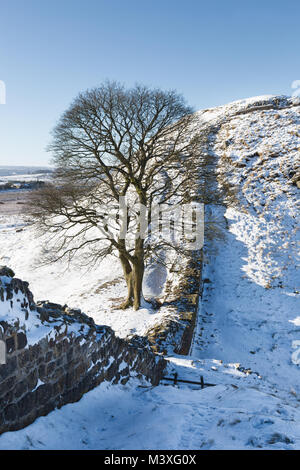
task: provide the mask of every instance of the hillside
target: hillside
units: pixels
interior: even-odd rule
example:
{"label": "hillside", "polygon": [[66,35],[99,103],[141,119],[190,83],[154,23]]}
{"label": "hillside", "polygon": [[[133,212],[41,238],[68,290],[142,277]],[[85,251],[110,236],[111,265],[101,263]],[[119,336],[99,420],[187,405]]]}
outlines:
{"label": "hillside", "polygon": [[[0,436],[0,448],[103,448],[254,449],[258,448],[287,449],[300,449],[300,381],[299,377],[300,321],[299,225],[300,137],[300,100],[279,96],[264,96],[239,101],[223,106],[198,112],[199,126],[205,137],[201,151],[210,157],[216,177],[216,185],[226,189],[227,198],[222,204],[206,206],[207,221],[215,220],[222,236],[204,245],[203,290],[192,349],[188,357],[171,355],[169,373],[177,371],[180,377],[198,380],[200,375],[217,386],[200,390],[181,385],[177,388],[160,386],[154,389],[139,390],[134,383],[123,388],[102,385],[85,396],[80,403],[66,406],[21,431]],[[154,312],[146,308],[139,312],[111,312],[112,305],[124,295],[125,289],[117,262],[112,259],[85,274],[72,265],[66,273],[66,265],[35,267],[35,258],[44,242],[37,241],[28,221],[0,215],[0,264],[7,264],[22,278],[28,280],[36,297],[76,306],[95,318],[96,322],[110,325],[121,337],[133,333],[144,334],[151,325],[161,321],[165,312]],[[165,273],[160,273],[160,283],[153,283],[153,274],[148,273],[148,288],[161,292]],[[70,422],[75,433],[68,437],[66,430]],[[101,414],[101,426],[97,419]]]}
{"label": "hillside", "polygon": [[43,174],[51,172],[51,168],[49,167],[41,166],[43,167],[35,166],[14,166],[0,165],[0,177],[16,177],[28,175],[32,175]]}

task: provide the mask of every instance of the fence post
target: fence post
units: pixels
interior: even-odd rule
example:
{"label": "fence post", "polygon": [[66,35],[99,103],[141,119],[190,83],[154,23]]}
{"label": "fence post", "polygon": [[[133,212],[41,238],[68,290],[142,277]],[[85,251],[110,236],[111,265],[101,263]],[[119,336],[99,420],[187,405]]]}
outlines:
{"label": "fence post", "polygon": [[200,377],[201,389],[205,388],[204,387],[204,380],[202,374]]}

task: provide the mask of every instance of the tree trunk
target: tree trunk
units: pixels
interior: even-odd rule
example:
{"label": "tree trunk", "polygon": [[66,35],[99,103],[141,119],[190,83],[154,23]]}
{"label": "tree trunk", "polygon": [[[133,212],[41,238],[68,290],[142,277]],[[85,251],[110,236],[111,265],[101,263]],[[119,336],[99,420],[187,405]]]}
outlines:
{"label": "tree trunk", "polygon": [[138,310],[140,308],[142,296],[142,287],[144,272],[144,239],[138,238],[135,243],[135,249],[133,267],[133,292],[134,300],[133,305],[135,310]]}
{"label": "tree trunk", "polygon": [[[144,265],[144,242],[143,238],[139,237],[135,240],[135,248],[133,257],[129,260],[125,253],[126,253],[125,240],[119,241],[121,245],[119,253],[119,258],[121,262],[125,280],[126,280],[128,293],[127,299],[118,307],[124,309],[133,306],[134,310],[138,310],[141,306],[142,294],[142,286],[145,266]],[[140,230],[140,227],[137,228]]]}
{"label": "tree trunk", "polygon": [[139,309],[141,305],[142,295],[142,287],[144,272],[144,261],[143,259],[139,259],[134,263],[133,268],[133,295],[134,299],[133,304],[134,310],[138,310]]}
{"label": "tree trunk", "polygon": [[125,309],[133,306],[135,310],[139,309],[141,305],[142,293],[142,287],[144,272],[144,261],[143,257],[137,256],[135,261],[132,266],[124,255],[120,255],[119,258],[121,262],[123,271],[127,286],[127,299],[117,308]]}
{"label": "tree trunk", "polygon": [[121,304],[119,308],[124,309],[125,309],[133,305],[134,290],[133,285],[134,287],[133,278],[133,271],[129,262],[126,257],[122,254],[121,255],[120,253],[119,258],[121,262],[123,271],[127,286],[127,292],[128,290],[126,301],[122,304]]}

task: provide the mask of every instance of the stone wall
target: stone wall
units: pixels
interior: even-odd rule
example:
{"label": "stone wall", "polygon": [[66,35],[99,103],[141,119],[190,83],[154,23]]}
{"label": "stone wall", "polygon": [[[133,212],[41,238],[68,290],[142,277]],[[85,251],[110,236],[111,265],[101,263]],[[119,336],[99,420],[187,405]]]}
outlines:
{"label": "stone wall", "polygon": [[191,347],[196,323],[199,300],[201,294],[202,278],[202,250],[196,250],[187,254],[184,259],[174,261],[174,269],[177,269],[179,275],[170,277],[166,284],[166,294],[164,299],[160,308],[164,308],[164,305],[168,310],[168,315],[164,316],[161,322],[148,330],[146,336],[154,351],[166,354],[171,354],[174,352],[181,355],[188,355]]}
{"label": "stone wall", "polygon": [[83,394],[105,381],[124,384],[132,377],[145,380],[157,386],[163,374],[166,363],[162,356],[154,354],[146,339],[134,337],[129,340],[118,338],[109,327],[95,325],[93,320],[77,310],[47,302],[35,304],[27,283],[11,277],[12,273],[5,273],[0,269],[0,340],[6,343],[6,364],[0,365],[0,433],[20,429],[33,422],[37,417],[45,415],[55,408],[79,400]]}

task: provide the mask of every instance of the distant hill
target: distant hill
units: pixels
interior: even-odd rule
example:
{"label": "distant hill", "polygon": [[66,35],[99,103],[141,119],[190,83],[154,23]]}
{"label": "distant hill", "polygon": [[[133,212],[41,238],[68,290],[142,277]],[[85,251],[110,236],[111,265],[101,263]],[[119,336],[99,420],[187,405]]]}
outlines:
{"label": "distant hill", "polygon": [[52,168],[43,166],[40,167],[36,166],[4,166],[0,165],[0,177],[3,176],[24,175],[32,175],[44,173],[48,173],[52,172]]}

